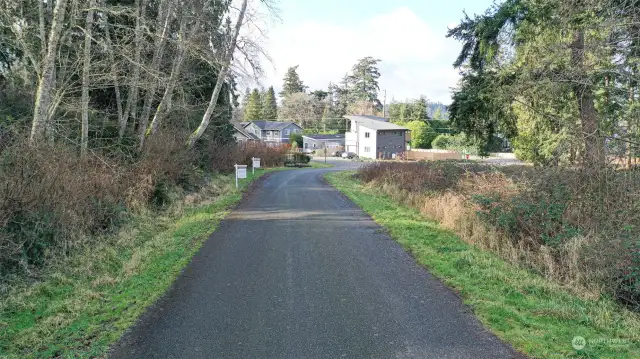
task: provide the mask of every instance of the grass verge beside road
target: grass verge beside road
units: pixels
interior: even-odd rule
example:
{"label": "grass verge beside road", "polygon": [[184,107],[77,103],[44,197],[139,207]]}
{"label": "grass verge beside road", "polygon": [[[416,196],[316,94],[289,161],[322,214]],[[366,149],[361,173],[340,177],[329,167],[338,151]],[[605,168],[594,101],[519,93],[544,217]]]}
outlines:
{"label": "grass verge beside road", "polygon": [[321,158],[317,161],[311,160],[309,163],[310,167],[313,168],[329,168],[333,167],[333,165],[328,163],[324,163],[324,162],[323,158]]}
{"label": "grass verge beside road", "polygon": [[570,293],[558,285],[529,271],[507,263],[493,254],[468,245],[451,232],[441,229],[438,224],[423,217],[418,211],[399,204],[373,188],[363,185],[353,177],[353,172],[327,173],[326,178],[372,217],[375,221],[389,230],[390,235],[412,254],[419,263],[457,292],[487,328],[521,352],[533,358],[599,358],[632,359],[640,358],[640,316],[625,309],[608,299],[592,300],[584,299]]}
{"label": "grass verge beside road", "polygon": [[217,176],[200,192],[186,197],[160,215],[138,215],[116,236],[106,237],[98,247],[76,251],[60,265],[45,270],[39,281],[14,288],[4,297],[0,298],[0,358],[63,358],[102,357],[108,349],[137,318],[167,290],[177,276],[234,205],[240,201],[244,191],[253,180],[272,170],[259,170],[254,175],[248,170],[248,179],[241,181],[241,189],[235,189],[234,176]]}

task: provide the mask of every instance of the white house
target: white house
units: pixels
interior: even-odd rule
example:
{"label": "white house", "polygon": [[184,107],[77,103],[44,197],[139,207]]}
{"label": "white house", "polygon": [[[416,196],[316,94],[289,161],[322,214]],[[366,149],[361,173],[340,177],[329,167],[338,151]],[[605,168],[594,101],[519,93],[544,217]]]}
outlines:
{"label": "white house", "polygon": [[345,135],[345,150],[354,153],[360,157],[376,159],[377,158],[383,158],[388,159],[400,156],[407,150],[407,144],[410,140],[410,132],[407,128],[388,122],[383,118],[379,117],[354,115],[355,116],[345,116],[350,122],[350,129]]}

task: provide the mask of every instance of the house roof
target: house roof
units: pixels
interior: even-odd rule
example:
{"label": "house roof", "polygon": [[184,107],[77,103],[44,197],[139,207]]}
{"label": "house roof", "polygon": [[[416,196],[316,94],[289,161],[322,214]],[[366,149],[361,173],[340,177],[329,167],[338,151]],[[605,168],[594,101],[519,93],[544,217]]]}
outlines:
{"label": "house roof", "polygon": [[302,129],[302,127],[298,125],[293,122],[283,122],[275,121],[255,120],[257,121],[252,121],[247,123],[244,127],[248,126],[251,122],[257,126],[262,130],[280,130],[286,127],[287,126],[292,124]]}
{"label": "house roof", "polygon": [[347,118],[354,117],[358,117],[358,118],[374,120],[385,122],[389,122],[389,120],[383,117],[374,116],[370,115],[350,115],[348,116],[344,116]]}
{"label": "house roof", "polygon": [[368,116],[355,115],[351,116],[343,116],[350,120],[355,121],[363,125],[368,128],[375,130],[403,130],[408,131],[408,129],[404,127],[389,122],[383,121],[384,119],[380,117],[372,116]]}
{"label": "house roof", "polygon": [[234,123],[233,125],[236,131],[243,135],[244,136],[252,140],[259,140],[259,139],[255,134],[245,131],[244,127],[243,126],[241,122],[240,124]]}
{"label": "house roof", "polygon": [[346,135],[342,134],[308,134],[302,136],[305,137],[315,140],[332,140],[330,139],[337,140],[344,140]]}

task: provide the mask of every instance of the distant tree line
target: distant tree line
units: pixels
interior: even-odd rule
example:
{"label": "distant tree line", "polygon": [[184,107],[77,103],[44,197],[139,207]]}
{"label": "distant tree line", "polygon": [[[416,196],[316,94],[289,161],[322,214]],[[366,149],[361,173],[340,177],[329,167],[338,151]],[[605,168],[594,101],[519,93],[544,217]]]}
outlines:
{"label": "distant tree line", "polygon": [[[438,103],[431,103],[424,97],[409,103],[393,102],[383,111],[383,105],[378,98],[379,90],[378,80],[380,76],[378,65],[381,60],[369,56],[359,60],[339,83],[330,82],[326,89],[317,89],[310,92],[298,74],[298,65],[289,67],[283,79],[282,91],[279,93],[282,103],[278,106],[273,93],[273,86],[266,91],[247,89],[240,107],[236,112],[235,121],[268,120],[290,120],[299,124],[309,132],[337,133],[346,131],[343,115],[371,115],[386,117],[392,121],[401,123],[417,120],[425,122],[430,119],[436,119],[445,123],[448,117],[446,106]],[[422,146],[429,146],[421,142],[417,142]]]}

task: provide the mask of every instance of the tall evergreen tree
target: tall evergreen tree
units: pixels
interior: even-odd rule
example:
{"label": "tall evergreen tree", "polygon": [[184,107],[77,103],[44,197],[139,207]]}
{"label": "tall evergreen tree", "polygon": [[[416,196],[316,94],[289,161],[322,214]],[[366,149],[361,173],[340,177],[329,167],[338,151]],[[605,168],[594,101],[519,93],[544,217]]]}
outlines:
{"label": "tall evergreen tree", "polygon": [[341,117],[346,114],[349,103],[354,102],[351,96],[351,85],[348,74],[345,74],[344,78],[338,85],[334,84],[330,85],[332,90],[334,105],[334,112],[337,117]]}
{"label": "tall evergreen tree", "polygon": [[273,86],[270,86],[268,90],[264,94],[262,99],[261,118],[267,120],[273,120],[277,119],[277,104],[274,91]]}
{"label": "tall evergreen tree", "polygon": [[421,95],[421,97],[415,100],[411,106],[411,111],[410,120],[415,121],[415,120],[420,121],[424,121],[428,119],[427,105],[427,101],[425,97]]}
{"label": "tall evergreen tree", "polygon": [[320,101],[324,101],[327,97],[329,94],[329,92],[320,89],[311,92],[309,93],[313,96],[318,100]]}
{"label": "tall evergreen tree", "polygon": [[289,69],[287,71],[284,78],[283,90],[280,92],[280,96],[284,97],[291,94],[305,92],[307,87],[305,86],[303,82],[300,78],[297,72],[298,65],[287,68]]}
{"label": "tall evergreen tree", "polygon": [[255,88],[251,93],[245,111],[244,121],[253,121],[261,119],[262,107],[260,92]]}
{"label": "tall evergreen tree", "polygon": [[354,100],[371,102],[376,104],[376,106],[381,106],[378,96],[379,86],[378,81],[380,73],[377,65],[381,60],[369,56],[359,60],[353,67],[351,75],[346,79],[351,86],[350,92]]}
{"label": "tall evergreen tree", "polygon": [[251,89],[248,87],[247,87],[244,92],[240,106],[240,107],[243,119],[244,117],[245,112],[246,114],[247,108],[251,94]]}

